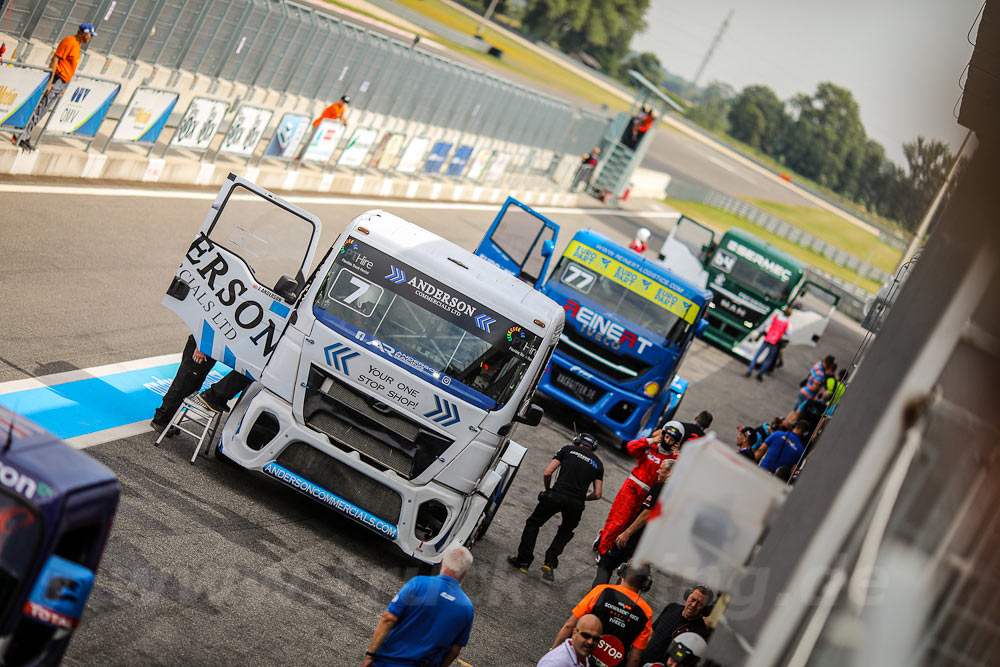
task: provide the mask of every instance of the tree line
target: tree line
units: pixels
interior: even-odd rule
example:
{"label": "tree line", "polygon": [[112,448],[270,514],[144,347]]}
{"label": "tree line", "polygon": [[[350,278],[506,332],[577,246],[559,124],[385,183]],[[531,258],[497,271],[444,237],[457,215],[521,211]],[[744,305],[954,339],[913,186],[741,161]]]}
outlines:
{"label": "tree line", "polygon": [[688,111],[688,118],[708,129],[723,132],[772,158],[780,164],[883,217],[895,220],[913,232],[946,176],[954,157],[945,142],[920,136],[903,145],[906,170],[887,158],[883,146],[867,136],[860,117],[858,104],[849,90],[828,82],[820,83],[813,94],[798,93],[785,103],[766,85],[749,85],[737,94],[729,84],[713,82],[701,94],[699,103]]}
{"label": "tree line", "polygon": [[[945,177],[954,157],[945,143],[920,137],[903,145],[906,170],[887,158],[883,146],[867,136],[852,92],[829,82],[820,83],[813,94],[800,93],[783,102],[767,85],[749,85],[738,93],[729,85],[716,81],[697,92],[666,75],[655,53],[629,53],[632,37],[646,28],[644,17],[651,0],[499,0],[494,12],[515,21],[522,32],[571,54],[584,52],[596,60],[604,72],[632,86],[628,73],[631,68],[678,95],[695,98],[687,113],[689,119],[714,132],[724,132],[775,160],[781,165],[862,206],[871,212],[898,222],[907,230],[914,231]],[[491,0],[461,0],[482,13]]]}

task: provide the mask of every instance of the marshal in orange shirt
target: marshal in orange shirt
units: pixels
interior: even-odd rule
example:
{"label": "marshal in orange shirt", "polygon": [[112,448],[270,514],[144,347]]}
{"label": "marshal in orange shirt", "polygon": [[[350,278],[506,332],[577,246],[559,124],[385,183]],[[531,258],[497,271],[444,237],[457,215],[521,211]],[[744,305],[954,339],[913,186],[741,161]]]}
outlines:
{"label": "marshal in orange shirt", "polygon": [[71,35],[63,39],[59,44],[54,55],[56,62],[54,69],[55,73],[64,81],[68,83],[74,75],[81,58],[81,46],[79,41],[76,37]]}
{"label": "marshal in orange shirt", "polygon": [[343,103],[338,101],[327,107],[318,118],[314,121],[313,125],[318,128],[320,122],[324,119],[342,120],[346,126],[347,122],[345,117],[344,119],[344,114],[346,107]]}

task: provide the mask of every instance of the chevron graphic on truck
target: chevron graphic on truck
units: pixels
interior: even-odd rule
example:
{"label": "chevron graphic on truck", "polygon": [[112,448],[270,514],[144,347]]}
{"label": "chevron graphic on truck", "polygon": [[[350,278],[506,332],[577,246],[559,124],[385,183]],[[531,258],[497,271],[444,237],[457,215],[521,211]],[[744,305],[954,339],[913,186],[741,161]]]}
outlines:
{"label": "chevron graphic on truck", "polygon": [[491,333],[490,328],[491,325],[497,321],[488,315],[484,313],[479,315],[475,319],[476,326],[487,333]]}
{"label": "chevron graphic on truck", "polygon": [[436,395],[434,396],[436,408],[424,414],[424,416],[444,427],[452,426],[462,420],[461,419],[457,406],[451,403],[447,400]]}
{"label": "chevron graphic on truck", "polygon": [[332,366],[337,370],[349,376],[350,374],[347,363],[351,359],[360,356],[358,352],[353,352],[350,347],[342,343],[335,343],[324,348],[327,363]]}
{"label": "chevron graphic on truck", "polygon": [[389,275],[384,278],[398,285],[406,281],[406,276],[405,272],[398,268],[394,265],[391,265],[391,270]]}

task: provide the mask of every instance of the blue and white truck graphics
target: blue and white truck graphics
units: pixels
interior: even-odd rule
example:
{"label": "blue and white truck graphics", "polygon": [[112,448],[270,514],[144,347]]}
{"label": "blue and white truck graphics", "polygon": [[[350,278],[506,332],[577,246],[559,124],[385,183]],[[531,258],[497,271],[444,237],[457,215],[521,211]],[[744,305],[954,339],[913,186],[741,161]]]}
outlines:
{"label": "blue and white truck graphics", "polygon": [[[352,221],[306,280],[320,225],[313,216],[233,175],[221,191],[192,248],[211,246],[227,266],[210,287],[211,271],[192,265],[189,252],[163,302],[185,320],[197,339],[211,343],[214,356],[257,380],[234,409],[222,432],[217,454],[299,491],[396,543],[405,553],[427,562],[437,562],[450,543],[470,543],[482,536],[509,487],[526,450],[509,438],[516,422],[537,425],[542,411],[530,399],[564,323],[564,309],[512,274],[419,227],[383,211],[370,211]],[[266,211],[275,207],[298,218],[290,226],[298,231],[297,254]],[[232,201],[240,205],[237,225],[221,224]],[[200,305],[195,294],[207,294],[213,306]],[[286,263],[280,270],[272,260],[283,255]],[[257,265],[266,267],[271,279],[263,279]],[[246,289],[225,289],[236,281]],[[218,311],[218,322],[207,315]]]}

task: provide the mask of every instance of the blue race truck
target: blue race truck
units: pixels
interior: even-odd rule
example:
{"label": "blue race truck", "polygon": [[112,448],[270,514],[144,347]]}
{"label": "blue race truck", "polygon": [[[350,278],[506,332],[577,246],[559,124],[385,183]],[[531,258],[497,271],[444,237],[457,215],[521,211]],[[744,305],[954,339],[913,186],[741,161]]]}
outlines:
{"label": "blue race truck", "polygon": [[650,433],[660,423],[675,416],[689,383],[675,374],[694,337],[701,334],[707,324],[704,316],[713,294],[680,279],[661,265],[590,230],[577,232],[541,291],[566,309],[566,324],[550,363],[538,386],[543,395],[562,403],[625,442]]}
{"label": "blue race truck", "polygon": [[88,456],[68,446],[57,437],[0,406],[0,665],[58,665],[85,608],[119,501],[120,487],[112,471]]}

